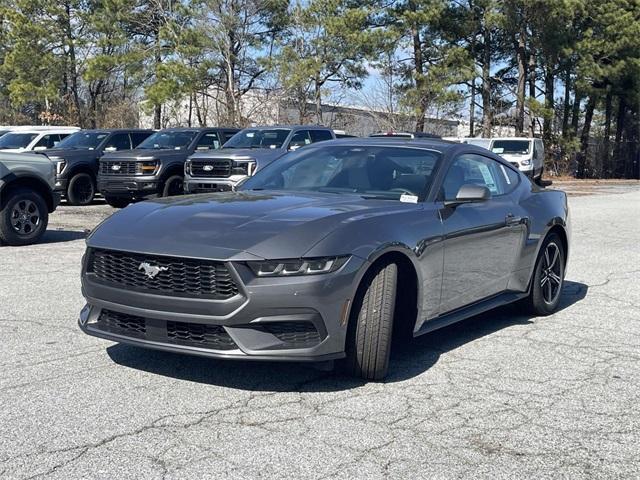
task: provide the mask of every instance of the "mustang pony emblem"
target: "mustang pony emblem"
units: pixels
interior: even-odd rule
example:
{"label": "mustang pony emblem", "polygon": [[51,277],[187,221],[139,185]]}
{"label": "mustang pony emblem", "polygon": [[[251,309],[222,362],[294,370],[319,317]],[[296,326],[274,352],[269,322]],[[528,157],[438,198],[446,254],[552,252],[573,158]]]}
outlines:
{"label": "mustang pony emblem", "polygon": [[147,262],[142,262],[139,266],[138,270],[143,270],[147,277],[151,279],[155,278],[160,272],[168,270],[168,267],[163,267],[152,265]]}

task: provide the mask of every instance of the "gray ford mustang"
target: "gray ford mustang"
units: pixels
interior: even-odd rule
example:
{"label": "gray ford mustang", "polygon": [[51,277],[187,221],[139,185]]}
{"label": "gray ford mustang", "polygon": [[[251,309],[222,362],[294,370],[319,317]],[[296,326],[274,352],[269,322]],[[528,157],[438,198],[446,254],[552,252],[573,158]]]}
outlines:
{"label": "gray ford mustang", "polygon": [[219,358],[300,361],[328,361],[340,359],[348,372],[366,379],[379,380],[387,374],[392,336],[423,334],[504,304],[519,301],[534,315],[550,315],[558,306],[571,238],[566,194],[537,186],[501,158],[480,147],[434,140],[353,139],[322,142],[289,154],[258,173],[233,192],[153,200],[132,205],[108,218],[88,237],[82,272],[82,291],[87,300],[78,320],[82,330],[91,335],[140,346]]}

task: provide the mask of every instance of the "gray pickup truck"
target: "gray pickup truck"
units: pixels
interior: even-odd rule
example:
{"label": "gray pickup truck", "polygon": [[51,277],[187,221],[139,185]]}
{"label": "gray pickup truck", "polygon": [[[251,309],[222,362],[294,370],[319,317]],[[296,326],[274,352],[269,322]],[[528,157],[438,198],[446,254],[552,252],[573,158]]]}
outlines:
{"label": "gray pickup truck", "polygon": [[221,150],[206,152],[197,152],[189,157],[185,164],[184,181],[184,193],[201,193],[219,191],[230,191],[241,181],[251,176],[261,169],[284,155],[288,152],[316,142],[335,139],[336,136],[332,129],[321,126],[302,125],[294,126],[252,127],[243,130],[236,134],[224,144]]}
{"label": "gray pickup truck", "polygon": [[11,245],[25,245],[37,242],[42,236],[46,230],[48,222],[48,215],[55,210],[60,201],[60,194],[54,192],[56,172],[54,164],[45,156],[37,154],[23,153],[0,153],[0,243]]}

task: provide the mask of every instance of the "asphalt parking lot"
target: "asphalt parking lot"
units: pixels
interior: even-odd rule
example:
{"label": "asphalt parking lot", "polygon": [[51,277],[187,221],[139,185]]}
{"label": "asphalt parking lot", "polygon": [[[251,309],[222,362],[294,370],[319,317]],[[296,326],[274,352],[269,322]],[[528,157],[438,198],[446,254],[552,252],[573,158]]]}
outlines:
{"label": "asphalt parking lot", "polygon": [[515,307],[503,308],[415,340],[393,356],[386,383],[364,383],[299,365],[217,361],[138,349],[88,337],[76,327],[77,315],[82,306],[79,272],[85,233],[113,211],[101,203],[85,208],[61,207],[51,218],[50,230],[41,244],[21,248],[0,247],[0,477],[5,478],[453,478],[640,478],[640,186],[636,182],[590,189],[579,187],[571,198],[573,243],[560,312],[545,318],[526,317]]}

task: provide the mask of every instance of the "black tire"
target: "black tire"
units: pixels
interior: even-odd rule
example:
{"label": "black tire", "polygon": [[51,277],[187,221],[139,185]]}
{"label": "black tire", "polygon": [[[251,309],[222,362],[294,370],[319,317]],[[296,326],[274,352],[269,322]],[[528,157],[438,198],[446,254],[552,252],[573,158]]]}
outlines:
{"label": "black tire", "polygon": [[346,354],[345,367],[349,374],[368,380],[382,380],[387,374],[390,355],[395,307],[398,270],[396,263],[386,263],[378,266],[367,274],[360,288],[354,304],[347,334]]}
{"label": "black tire", "polygon": [[129,205],[131,202],[130,198],[105,195],[104,196],[105,200],[109,206],[116,208],[124,208]]}
{"label": "black tire", "polygon": [[184,180],[181,175],[172,175],[165,180],[162,185],[160,192],[160,196],[165,197],[181,195],[185,192],[183,186]]}
{"label": "black tire", "polygon": [[66,197],[69,205],[78,206],[85,206],[91,204],[95,196],[96,190],[96,184],[94,179],[89,173],[76,173],[70,180],[67,188]]}
{"label": "black tire", "polygon": [[36,243],[46,231],[48,220],[48,209],[45,201],[39,193],[26,188],[19,188],[8,192],[4,206],[0,211],[0,242],[14,246],[26,245]]}
{"label": "black tire", "polygon": [[564,280],[566,252],[564,250],[563,244],[558,234],[552,233],[545,239],[537,259],[536,264],[532,278],[531,291],[527,301],[528,307],[532,313],[538,316],[544,316],[549,315],[556,311],[559,304]]}

